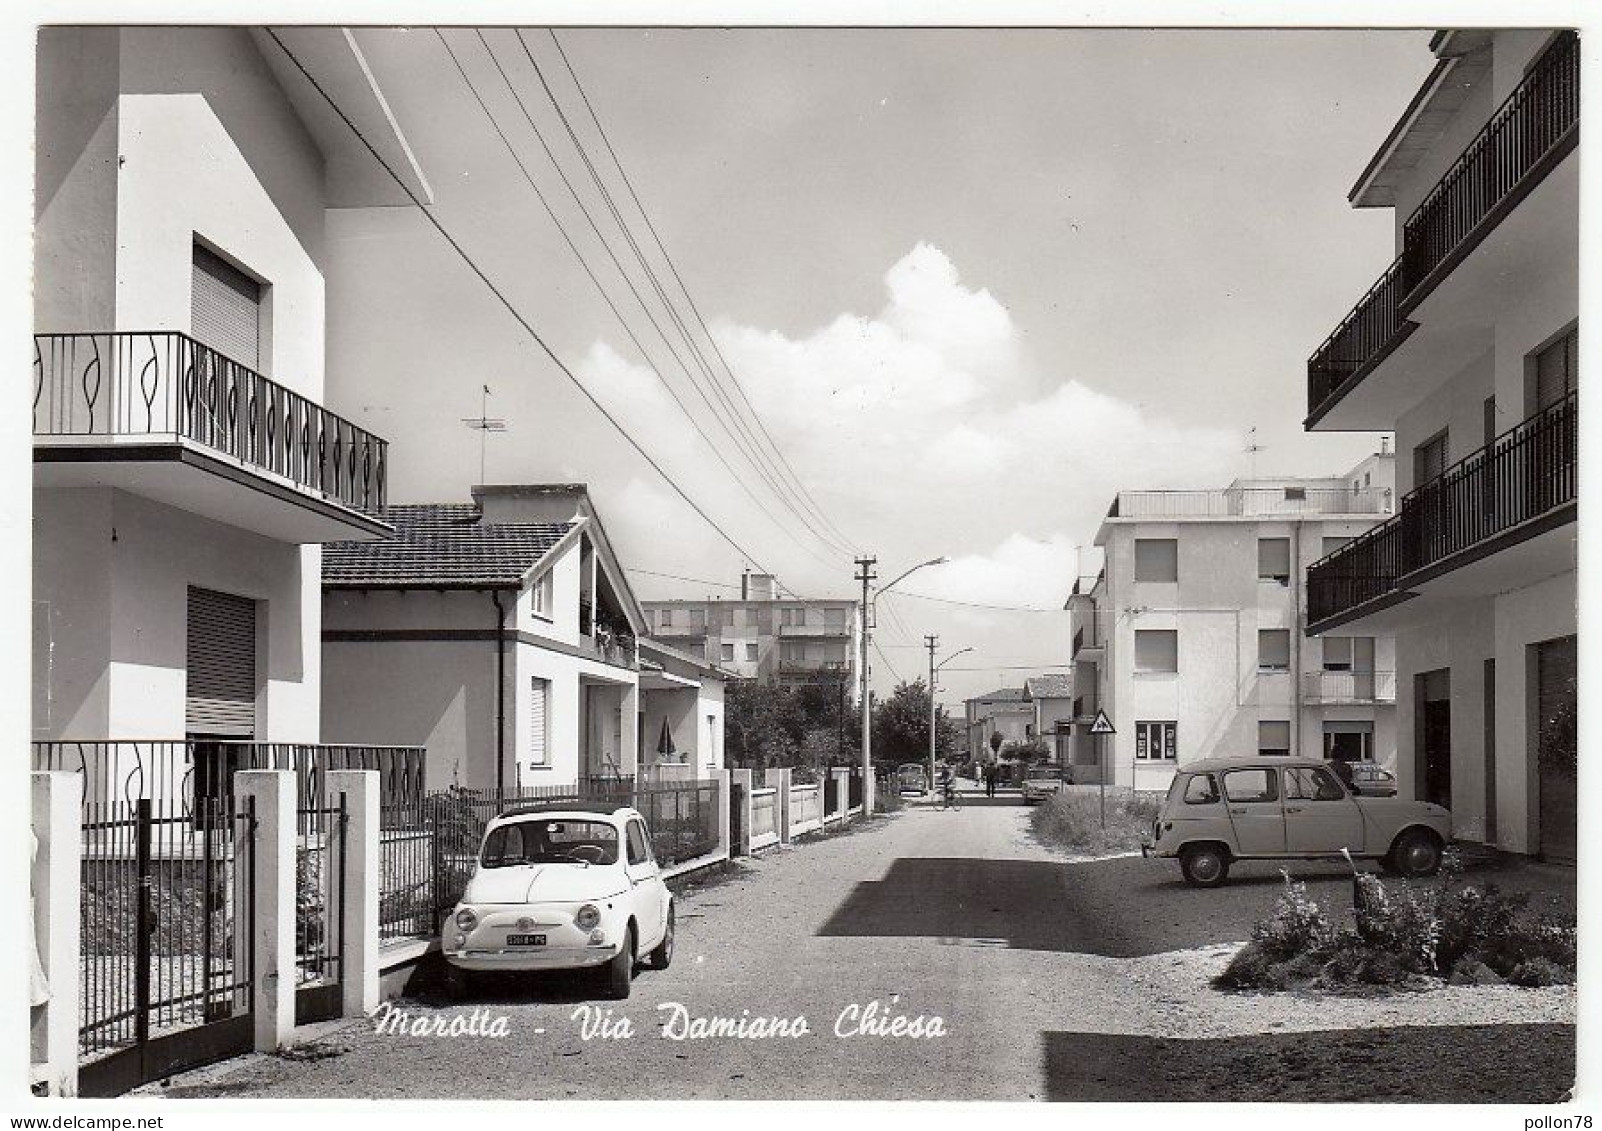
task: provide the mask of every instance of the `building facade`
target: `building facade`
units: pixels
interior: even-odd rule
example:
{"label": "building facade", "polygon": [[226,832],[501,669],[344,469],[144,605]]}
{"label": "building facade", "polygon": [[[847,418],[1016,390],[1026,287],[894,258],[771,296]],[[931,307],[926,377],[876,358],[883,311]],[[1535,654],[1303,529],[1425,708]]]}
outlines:
{"label": "building facade", "polygon": [[323,564],[323,709],[325,730],[330,736],[370,735],[369,741],[428,746],[428,787],[456,784],[471,788],[573,785],[578,779],[634,776],[640,768],[640,667],[636,645],[644,620],[583,485],[475,487],[471,504],[398,505],[387,511],[396,533],[391,540],[330,545]]}
{"label": "building facade", "polygon": [[[200,746],[257,741],[316,745],[321,738],[319,561],[324,542],[385,538],[386,443],[324,407],[326,216],[331,208],[388,203],[388,192],[363,173],[348,130],[314,111],[308,87],[260,32],[228,27],[163,28],[43,28],[38,51],[35,339],[33,366],[34,502],[34,740],[94,744],[98,757],[135,762],[149,791],[153,750],[169,760],[163,779],[181,784]],[[318,65],[382,152],[407,148],[354,41],[335,28],[286,31],[295,47]],[[52,764],[48,747],[36,746],[36,764]],[[420,194],[428,190],[414,166],[407,166]],[[108,765],[106,779],[136,780]]]}
{"label": "building facade", "polygon": [[725,673],[716,666],[666,646],[654,639],[640,639],[640,700],[638,741],[640,763],[643,770],[706,779],[724,767]]}
{"label": "building facade", "polygon": [[992,747],[992,735],[1001,735],[1001,745],[1026,743],[1035,736],[1035,705],[1027,700],[1024,687],[999,689],[964,701],[967,756],[980,763],[996,761],[998,751]]}
{"label": "building facade", "polygon": [[740,598],[678,599],[643,602],[651,636],[665,645],[701,659],[740,678],[780,684],[843,683],[846,688],[855,688],[860,644],[858,604],[850,598],[810,599],[781,596],[774,576],[749,573],[742,576]]}
{"label": "building facade", "polygon": [[[1073,755],[1075,777],[1144,790],[1166,790],[1178,765],[1208,756],[1274,754],[1393,763],[1396,748],[1394,647],[1389,635],[1341,634],[1317,640],[1306,637],[1305,567],[1376,526],[1393,501],[1394,457],[1384,451],[1365,460],[1345,476],[1314,479],[1242,480],[1216,491],[1131,491],[1118,494],[1095,539],[1105,555],[1102,575],[1070,596],[1075,728]],[[1098,709],[1106,712],[1117,733],[1099,739],[1088,731]]]}
{"label": "building facade", "polygon": [[1030,734],[1046,742],[1051,749],[1054,760],[1061,764],[1066,764],[1071,754],[1071,725],[1075,716],[1073,707],[1074,697],[1072,676],[1055,674],[1032,677],[1026,680],[1024,686],[1024,699],[1034,710]]}
{"label": "building facade", "polygon": [[1430,41],[1437,65],[1349,193],[1353,206],[1394,209],[1397,255],[1378,281],[1313,354],[1308,364],[1308,429],[1322,431],[1394,429],[1400,461],[1398,513],[1363,538],[1314,564],[1308,572],[1310,631],[1325,639],[1344,634],[1394,634],[1397,639],[1399,774],[1403,793],[1449,805],[1457,836],[1556,860],[1576,858],[1576,572],[1578,309],[1579,44],[1572,31],[1441,31]]}

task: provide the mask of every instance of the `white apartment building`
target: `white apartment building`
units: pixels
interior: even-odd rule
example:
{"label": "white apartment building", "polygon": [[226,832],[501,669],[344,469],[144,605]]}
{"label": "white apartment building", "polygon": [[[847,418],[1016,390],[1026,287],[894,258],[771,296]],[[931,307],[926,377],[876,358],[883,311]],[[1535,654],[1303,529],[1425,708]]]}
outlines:
{"label": "white apartment building", "polygon": [[[386,443],[324,408],[326,213],[333,208],[391,203],[397,190],[375,179],[372,160],[262,32],[240,28],[51,27],[40,31],[38,57],[35,336],[32,376],[34,455],[34,621],[32,729],[35,765],[92,769],[90,789],[155,791],[227,776],[190,773],[219,740],[315,745],[320,739],[320,544],[385,537]],[[429,192],[354,40],[336,28],[307,28],[283,33],[424,198]]]}
{"label": "white apartment building", "polygon": [[[1384,451],[1366,459],[1344,477],[1240,480],[1219,491],[1121,491],[1095,537],[1106,564],[1093,584],[1077,584],[1070,598],[1075,726],[1072,759],[1076,778],[1144,790],[1165,790],[1177,766],[1202,757],[1271,754],[1393,763],[1396,748],[1394,650],[1390,637],[1376,633],[1338,634],[1317,641],[1304,636],[1306,597],[1303,576],[1307,566],[1372,528],[1390,509],[1394,458]],[[1098,741],[1088,730],[1097,710],[1105,710],[1117,732]]]}
{"label": "white apartment building", "polygon": [[642,601],[652,638],[743,678],[790,685],[824,682],[854,689],[860,645],[858,603],[850,598],[802,598],[781,595],[776,577],[748,572],[741,577],[740,598],[675,599]]}
{"label": "white apartment building", "polygon": [[1579,45],[1573,32],[1521,29],[1441,31],[1430,42],[1437,64],[1349,193],[1353,206],[1395,210],[1397,257],[1308,362],[1309,430],[1394,430],[1400,458],[1397,516],[1309,569],[1310,631],[1320,636],[1389,633],[1397,638],[1399,773],[1403,793],[1450,805],[1456,835],[1548,859],[1573,861],[1576,853],[1576,596]]}

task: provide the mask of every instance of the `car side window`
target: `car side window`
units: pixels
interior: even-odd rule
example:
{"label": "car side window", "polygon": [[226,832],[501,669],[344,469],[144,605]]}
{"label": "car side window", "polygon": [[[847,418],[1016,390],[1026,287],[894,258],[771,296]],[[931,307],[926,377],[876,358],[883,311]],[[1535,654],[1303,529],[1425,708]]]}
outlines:
{"label": "car side window", "polygon": [[643,864],[649,862],[650,856],[640,821],[632,820],[627,824],[627,858],[629,864]]}
{"label": "car side window", "polygon": [[1183,799],[1186,804],[1209,804],[1217,802],[1220,798],[1218,784],[1213,774],[1206,773],[1193,775],[1186,786]]}
{"label": "car side window", "polygon": [[1270,803],[1278,800],[1277,770],[1270,768],[1251,768],[1227,771],[1223,776],[1225,793],[1231,803]]}
{"label": "car side window", "polygon": [[1314,767],[1297,767],[1284,769],[1286,799],[1320,801],[1337,801],[1345,799],[1346,793],[1329,771]]}

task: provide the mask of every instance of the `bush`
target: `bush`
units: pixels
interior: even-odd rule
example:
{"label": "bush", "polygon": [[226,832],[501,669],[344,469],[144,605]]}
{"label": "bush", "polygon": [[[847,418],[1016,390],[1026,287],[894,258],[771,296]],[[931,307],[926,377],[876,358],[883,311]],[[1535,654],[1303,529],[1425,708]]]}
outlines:
{"label": "bush", "polygon": [[1233,990],[1282,988],[1276,963],[1257,942],[1248,942],[1230,960],[1223,972],[1215,978],[1214,985],[1220,988]]}
{"label": "bush", "polygon": [[1101,802],[1098,793],[1066,790],[1042,801],[1030,814],[1030,827],[1036,838],[1050,846],[1094,854],[1131,850],[1139,846],[1141,836],[1147,832],[1161,807],[1162,795],[1127,791],[1110,792],[1107,798],[1105,830],[1101,822]]}
{"label": "bush", "polygon": [[1507,980],[1514,985],[1529,987],[1539,987],[1572,984],[1575,979],[1574,968],[1563,966],[1543,956],[1536,956],[1519,963],[1511,972]]}
{"label": "bush", "polygon": [[1284,961],[1306,952],[1316,952],[1325,947],[1332,937],[1332,927],[1319,905],[1309,897],[1305,884],[1292,881],[1287,873],[1283,871],[1285,887],[1268,918],[1260,921],[1252,928],[1252,939],[1262,952],[1274,961]]}

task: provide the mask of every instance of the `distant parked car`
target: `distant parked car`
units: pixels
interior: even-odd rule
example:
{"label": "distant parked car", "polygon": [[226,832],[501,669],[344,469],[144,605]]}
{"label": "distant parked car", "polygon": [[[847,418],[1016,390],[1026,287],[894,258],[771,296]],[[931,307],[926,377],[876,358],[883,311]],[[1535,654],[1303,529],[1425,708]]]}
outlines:
{"label": "distant parked car", "polygon": [[1350,764],[1354,792],[1366,796],[1395,796],[1398,791],[1398,783],[1395,774],[1373,763],[1357,762]]}
{"label": "distant parked car", "polygon": [[1021,787],[1022,797],[1026,804],[1033,804],[1059,793],[1064,783],[1072,781],[1071,770],[1057,763],[1051,762],[1042,762],[1024,769]]}
{"label": "distant parked car", "polygon": [[643,955],[653,969],[667,969],[674,951],[674,899],[664,884],[643,816],[628,806],[563,802],[511,810],[489,822],[474,875],[442,931],[441,948],[454,989],[465,989],[469,971],[537,971],[598,967],[609,998],[628,998],[636,966]]}
{"label": "distant parked car", "polygon": [[1391,797],[1360,796],[1348,790],[1325,763],[1309,760],[1256,757],[1236,759],[1203,759],[1179,768],[1162,808],[1142,846],[1142,855],[1178,858],[1185,881],[1197,887],[1222,885],[1233,861],[1245,859],[1300,859],[1339,856],[1344,848],[1354,858],[1377,859],[1386,870],[1409,876],[1427,876],[1439,869],[1442,852],[1451,835],[1450,813],[1440,805]]}
{"label": "distant parked car", "polygon": [[903,793],[924,793],[928,791],[928,778],[926,768],[922,763],[905,763],[898,767],[896,774],[896,780],[899,791]]}

